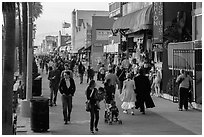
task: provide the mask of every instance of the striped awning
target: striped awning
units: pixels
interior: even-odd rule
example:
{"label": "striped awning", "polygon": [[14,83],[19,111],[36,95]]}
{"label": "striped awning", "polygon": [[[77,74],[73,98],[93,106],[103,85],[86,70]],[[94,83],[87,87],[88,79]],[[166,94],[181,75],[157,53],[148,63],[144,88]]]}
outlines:
{"label": "striped awning", "polygon": [[114,29],[112,30],[123,29],[128,29],[132,32],[135,32],[141,30],[152,29],[152,23],[153,25],[152,20],[153,22],[152,16],[153,18],[152,13],[152,5],[149,6],[142,9],[126,15],[122,17],[121,17],[115,21],[112,28]]}

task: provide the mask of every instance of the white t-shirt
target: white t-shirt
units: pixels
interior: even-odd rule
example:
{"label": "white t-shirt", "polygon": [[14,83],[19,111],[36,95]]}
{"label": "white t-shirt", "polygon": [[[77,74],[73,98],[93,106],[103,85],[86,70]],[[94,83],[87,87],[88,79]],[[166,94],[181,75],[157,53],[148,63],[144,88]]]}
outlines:
{"label": "white t-shirt", "polygon": [[192,78],[188,76],[186,76],[183,74],[181,75],[179,75],[176,81],[177,82],[181,79],[183,79],[179,86],[179,88],[183,87],[184,88],[189,88],[189,84],[191,83],[188,83],[192,81]]}
{"label": "white t-shirt", "polygon": [[129,60],[128,59],[124,59],[122,62],[122,67],[124,68],[128,68],[129,66]]}
{"label": "white t-shirt", "polygon": [[66,85],[68,89],[70,86],[70,79],[65,79]]}

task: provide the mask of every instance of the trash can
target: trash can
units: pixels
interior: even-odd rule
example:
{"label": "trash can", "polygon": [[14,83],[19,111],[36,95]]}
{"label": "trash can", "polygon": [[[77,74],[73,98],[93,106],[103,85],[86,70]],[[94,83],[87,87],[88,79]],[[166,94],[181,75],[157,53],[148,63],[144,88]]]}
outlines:
{"label": "trash can", "polygon": [[32,96],[41,96],[42,92],[42,78],[43,77],[39,76],[37,77],[33,80],[32,91]]}
{"label": "trash can", "polygon": [[35,97],[31,99],[31,130],[33,130],[35,132],[46,132],[49,128],[49,99],[47,98],[39,97]]}

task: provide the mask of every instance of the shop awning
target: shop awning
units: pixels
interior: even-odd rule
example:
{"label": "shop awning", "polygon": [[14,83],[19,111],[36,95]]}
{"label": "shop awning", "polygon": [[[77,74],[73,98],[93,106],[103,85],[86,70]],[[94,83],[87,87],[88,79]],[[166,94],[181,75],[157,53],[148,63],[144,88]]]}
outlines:
{"label": "shop awning", "polygon": [[115,21],[112,28],[114,29],[112,30],[123,29],[128,29],[132,32],[135,32],[141,30],[152,29],[152,20],[153,22],[152,16],[153,18],[152,13],[152,5],[149,6],[142,9],[126,15],[120,18]]}
{"label": "shop awning", "polygon": [[78,53],[82,53],[84,51],[85,47],[83,47],[79,49],[78,52]]}
{"label": "shop awning", "polygon": [[91,51],[91,45],[87,47],[83,50],[86,51]]}

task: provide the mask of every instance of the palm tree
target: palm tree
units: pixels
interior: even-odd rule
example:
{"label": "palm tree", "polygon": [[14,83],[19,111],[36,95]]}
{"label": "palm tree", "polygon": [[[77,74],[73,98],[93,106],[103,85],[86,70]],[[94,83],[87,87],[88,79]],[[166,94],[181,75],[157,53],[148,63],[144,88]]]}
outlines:
{"label": "palm tree", "polygon": [[40,16],[42,13],[43,7],[40,2],[34,2],[33,5],[32,13],[33,15],[33,20],[35,20],[40,17]]}
{"label": "palm tree", "polygon": [[14,73],[14,66],[15,46],[15,16],[16,12],[15,7],[15,2],[3,2],[2,5],[2,9],[4,17],[4,19],[5,25],[4,23],[5,31],[5,36],[4,43],[3,48],[4,46],[3,61],[3,75],[2,80],[3,84],[2,89],[2,134],[5,135],[11,135],[13,134],[12,121],[12,100]]}
{"label": "palm tree", "polygon": [[[4,24],[2,32],[3,32],[2,42],[2,46],[3,52],[2,51],[3,58],[2,56],[3,61],[2,68],[3,73],[2,78],[2,105],[2,134],[5,135],[9,135],[13,134],[12,117],[12,103],[13,91],[14,69],[15,59],[14,61],[16,44],[19,46],[19,54],[20,56],[22,52],[22,62],[21,66],[23,66],[22,70],[23,74],[24,82],[26,81],[26,72],[27,70],[25,66],[27,66],[27,17],[28,19],[27,12],[27,3],[25,2],[22,3],[23,23],[23,27],[21,27],[21,26],[20,3],[17,3],[17,9],[18,9],[16,13],[16,3],[14,2],[3,2],[2,4],[2,8],[4,20]],[[16,20],[15,18],[17,14],[19,17],[19,32],[20,34],[19,39],[19,43],[15,43],[15,26]],[[42,12],[42,5],[39,3],[35,3],[34,7],[35,7],[39,8],[34,10],[34,19],[38,18]],[[23,30],[22,41],[21,43],[21,34]],[[18,60],[21,61],[21,59]]]}

